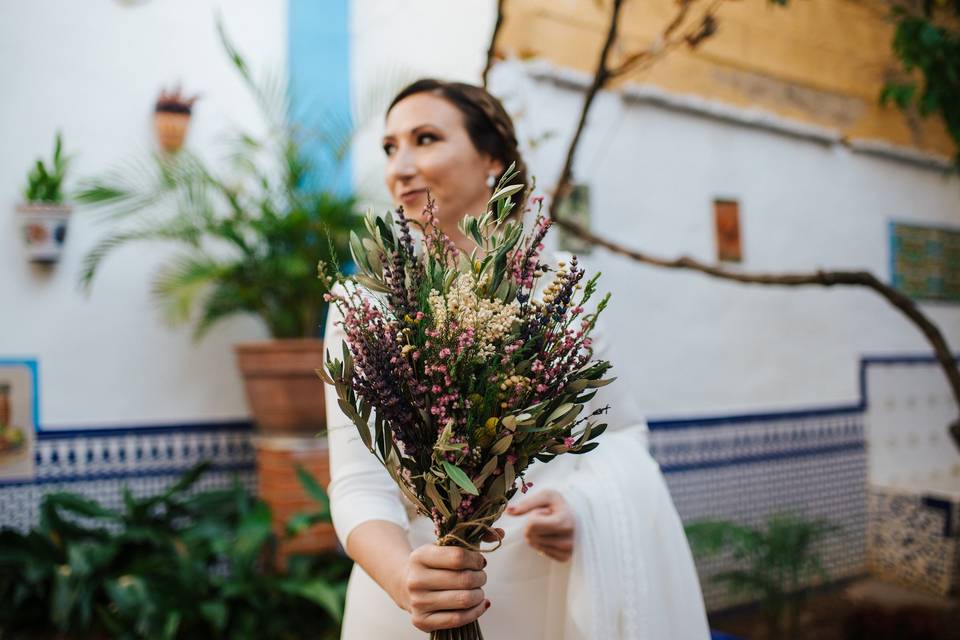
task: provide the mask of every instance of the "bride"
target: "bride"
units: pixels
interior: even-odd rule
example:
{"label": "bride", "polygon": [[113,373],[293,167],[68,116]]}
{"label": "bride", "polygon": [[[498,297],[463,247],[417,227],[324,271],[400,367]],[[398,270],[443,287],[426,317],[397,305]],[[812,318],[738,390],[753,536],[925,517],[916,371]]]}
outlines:
{"label": "bride", "polygon": [[[563,455],[547,464],[534,463],[525,476],[535,487],[525,495],[517,494],[498,523],[502,546],[490,555],[434,544],[433,522],[421,516],[404,500],[387,472],[361,442],[353,424],[338,407],[334,388],[325,388],[331,464],[330,498],[333,522],[341,544],[355,564],[348,586],[342,640],[421,639],[431,630],[461,626],[482,616],[481,627],[490,640],[618,640],[622,639],[705,640],[709,636],[700,587],[684,533],[661,474],[646,448],[646,426],[641,418],[613,418],[597,449],[585,456]],[[424,209],[428,189],[437,202],[441,228],[466,252],[474,247],[456,228],[461,216],[481,213],[503,170],[514,163],[525,183],[527,178],[511,120],[498,100],[477,86],[426,79],[414,83],[399,93],[387,111],[383,147],[387,160],[385,180],[391,196],[412,217]],[[343,334],[338,311],[331,306],[326,328],[326,350],[339,354]],[[614,384],[605,389],[604,404],[628,404],[615,396],[630,393]],[[609,359],[599,324],[594,334],[595,359]],[[559,257],[544,257],[550,265]]]}

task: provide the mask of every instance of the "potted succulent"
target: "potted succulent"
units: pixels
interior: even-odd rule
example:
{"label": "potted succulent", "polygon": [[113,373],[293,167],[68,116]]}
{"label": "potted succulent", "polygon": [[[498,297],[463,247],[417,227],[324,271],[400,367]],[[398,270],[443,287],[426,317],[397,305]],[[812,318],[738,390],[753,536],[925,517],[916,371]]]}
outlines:
{"label": "potted succulent", "polygon": [[24,239],[30,261],[37,263],[54,263],[59,260],[66,236],[68,220],[72,209],[65,201],[63,184],[70,159],[64,156],[62,148],[62,136],[58,131],[55,140],[53,157],[49,166],[41,159],[37,159],[28,176],[24,196],[25,201],[17,206],[17,211],[22,214],[21,221]]}
{"label": "potted succulent", "polygon": [[187,97],[182,94],[180,86],[176,86],[172,91],[162,90],[155,103],[154,122],[155,133],[160,147],[167,152],[174,152],[180,150],[183,146],[189,125],[193,106],[199,96]]}
{"label": "potted succulent", "polygon": [[130,163],[102,177],[86,181],[77,195],[77,201],[103,210],[116,227],[85,256],[80,283],[88,288],[108,255],[120,246],[143,241],[165,241],[181,248],[159,267],[151,288],[167,321],[191,324],[198,340],[220,320],[240,313],[260,317],[273,340],[235,347],[251,413],[258,429],[258,476],[263,497],[285,501],[274,510],[287,512],[307,500],[295,480],[295,464],[302,464],[325,483],[328,477],[326,439],[314,437],[325,429],[323,386],[315,372],[323,364],[323,344],[319,334],[325,321],[327,282],[317,277],[317,261],[341,260],[349,255],[349,233],[362,225],[353,197],[322,189],[323,181],[303,151],[304,138],[290,121],[286,89],[270,92],[253,81],[246,63],[220,29],[223,46],[268,119],[267,133],[259,138],[245,132],[238,135],[229,159],[215,167],[186,148],[175,154],[158,154]]}

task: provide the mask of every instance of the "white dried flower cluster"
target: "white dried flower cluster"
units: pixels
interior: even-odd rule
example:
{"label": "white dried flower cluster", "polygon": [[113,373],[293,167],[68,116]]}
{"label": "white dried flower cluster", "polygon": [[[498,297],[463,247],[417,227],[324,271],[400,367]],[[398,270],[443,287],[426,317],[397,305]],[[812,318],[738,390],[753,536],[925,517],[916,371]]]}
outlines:
{"label": "white dried flower cluster", "polygon": [[465,273],[458,276],[453,283],[445,299],[438,291],[432,290],[428,298],[434,322],[434,328],[443,331],[450,321],[456,321],[459,326],[458,332],[473,328],[475,344],[482,358],[492,356],[496,351],[496,344],[503,337],[508,334],[519,317],[520,307],[516,301],[506,304],[500,299],[490,300],[478,297],[475,291],[485,285],[486,275],[484,281],[477,282],[472,274]]}

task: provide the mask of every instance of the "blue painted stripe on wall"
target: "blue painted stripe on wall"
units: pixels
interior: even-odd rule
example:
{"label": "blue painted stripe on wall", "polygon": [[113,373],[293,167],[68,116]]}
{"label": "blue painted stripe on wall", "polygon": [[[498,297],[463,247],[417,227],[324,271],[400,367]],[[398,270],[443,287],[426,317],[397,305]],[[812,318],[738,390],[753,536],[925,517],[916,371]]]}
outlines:
{"label": "blue painted stripe on wall", "polygon": [[330,145],[323,145],[316,135],[329,132],[332,126],[335,133],[343,133],[351,124],[349,44],[349,0],[289,0],[288,21],[288,75],[293,98],[291,106],[293,119],[303,127],[311,138],[304,148],[318,170],[319,186],[345,195],[353,190],[351,160],[349,153],[338,159],[330,151]]}
{"label": "blue painted stripe on wall", "polygon": [[[173,478],[181,476],[195,465],[186,465],[175,468],[167,468],[156,470],[126,470],[100,473],[96,472],[80,474],[67,474],[59,476],[30,479],[18,479],[0,480],[0,488],[39,485],[52,485],[109,480],[128,480],[146,478]],[[239,472],[248,473],[256,470],[255,462],[244,462],[246,463],[210,464],[209,472]]]}
{"label": "blue painted stripe on wall", "polygon": [[694,463],[668,465],[661,465],[661,471],[665,474],[694,471],[776,461],[817,456],[821,456],[853,452],[865,451],[866,447],[865,442],[855,442],[821,447],[816,447],[764,454],[730,457],[730,458]]}
{"label": "blue painted stripe on wall", "polygon": [[245,418],[227,421],[211,421],[134,426],[130,425],[77,428],[60,428],[48,429],[38,434],[38,440],[57,440],[94,437],[101,435],[108,437],[116,437],[130,435],[137,435],[146,436],[167,433],[177,433],[184,432],[197,433],[227,431],[252,431],[254,427],[253,422]]}
{"label": "blue painted stripe on wall", "polygon": [[759,413],[739,414],[720,416],[709,416],[689,418],[661,419],[648,419],[648,426],[651,431],[689,428],[716,427],[736,424],[740,425],[752,423],[766,424],[772,421],[785,420],[794,420],[808,418],[836,416],[857,415],[863,412],[863,407],[859,404],[844,406],[815,408],[806,410],[782,411],[774,411]]}
{"label": "blue painted stripe on wall", "polygon": [[[923,354],[893,354],[862,357],[859,369],[861,400],[858,404],[828,407],[814,407],[803,410],[771,411],[742,414],[680,418],[648,419],[650,430],[706,427],[759,422],[833,416],[855,415],[864,411],[867,406],[866,372],[869,366],[901,365],[927,365],[937,363],[935,356]],[[53,440],[65,438],[86,437],[102,434],[108,436],[177,432],[215,431],[222,430],[253,430],[252,421],[245,419],[213,421],[195,421],[187,423],[134,425],[70,428],[47,428],[38,434],[38,440]]]}

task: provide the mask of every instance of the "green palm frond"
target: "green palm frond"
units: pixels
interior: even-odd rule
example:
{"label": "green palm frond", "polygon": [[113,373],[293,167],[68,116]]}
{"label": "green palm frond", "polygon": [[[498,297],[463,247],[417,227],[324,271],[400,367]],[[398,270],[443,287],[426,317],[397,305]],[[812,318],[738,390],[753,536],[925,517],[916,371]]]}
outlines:
{"label": "green palm frond", "polygon": [[220,321],[236,314],[252,313],[263,315],[262,302],[251,296],[249,291],[235,281],[225,279],[216,284],[204,301],[200,315],[195,325],[193,336],[194,341],[202,339],[211,328]]}
{"label": "green palm frond", "polygon": [[229,267],[222,264],[210,256],[197,252],[182,254],[176,257],[159,271],[152,285],[152,293],[158,302],[164,317],[172,326],[189,321],[200,298],[229,271]]}
{"label": "green palm frond", "polygon": [[153,281],[153,292],[166,319],[174,323],[194,321],[194,336],[199,339],[219,320],[238,313],[259,315],[274,337],[306,337],[316,335],[327,303],[322,298],[326,285],[317,276],[317,261],[340,263],[348,254],[348,233],[362,226],[352,197],[324,192],[319,182],[326,177],[310,160],[310,152],[289,117],[290,99],[283,76],[270,76],[262,83],[255,82],[251,70],[218,21],[217,27],[224,49],[268,121],[267,131],[254,136],[243,131],[232,137],[226,162],[214,165],[186,149],[173,154],[155,154],[123,163],[103,177],[86,183],[80,194],[81,202],[104,212],[103,220],[121,225],[95,245],[84,260],[80,286],[88,290],[106,255],[125,244],[147,241],[168,242],[183,249],[166,262]]}
{"label": "green palm frond", "polygon": [[131,242],[148,241],[170,241],[184,243],[194,246],[198,245],[202,237],[202,230],[181,218],[164,224],[159,224],[148,222],[133,228],[114,232],[99,241],[88,253],[83,260],[80,281],[81,287],[88,292],[98,269],[107,255],[116,249]]}
{"label": "green palm frond", "polygon": [[685,528],[692,549],[697,556],[710,556],[726,552],[733,558],[735,568],[712,575],[712,580],[726,585],[731,593],[751,595],[758,598],[763,609],[767,614],[770,637],[792,638],[796,614],[805,599],[804,587],[809,585],[812,577],[826,582],[828,577],[822,566],[817,546],[827,535],[839,531],[838,527],[822,519],[809,519],[797,514],[786,513],[771,515],[763,528],[744,525],[735,522],[706,520],[689,524]]}

